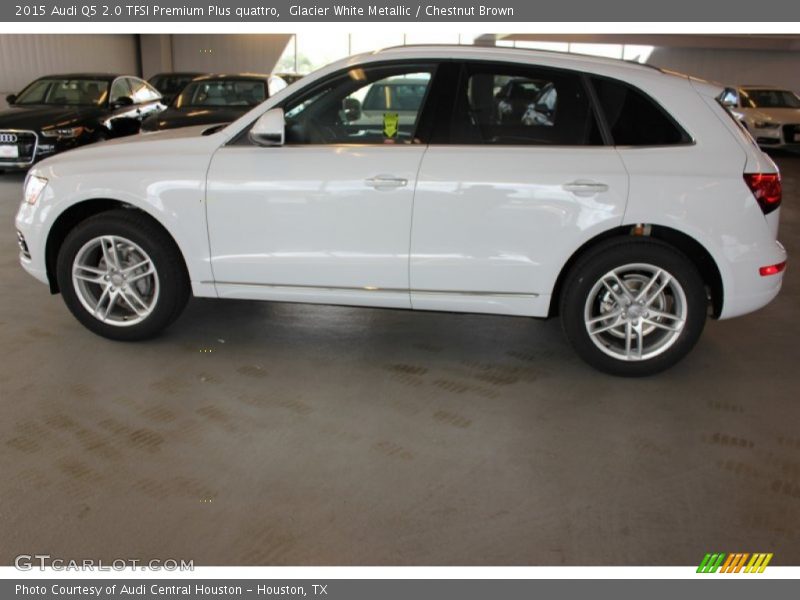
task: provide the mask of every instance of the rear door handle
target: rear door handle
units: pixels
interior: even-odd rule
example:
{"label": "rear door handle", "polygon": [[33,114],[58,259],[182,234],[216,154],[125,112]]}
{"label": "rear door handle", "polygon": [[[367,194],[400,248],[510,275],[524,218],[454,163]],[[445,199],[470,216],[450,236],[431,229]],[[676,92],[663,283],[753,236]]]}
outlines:
{"label": "rear door handle", "polygon": [[386,175],[379,175],[365,180],[365,184],[376,189],[393,189],[407,186],[408,180],[404,178],[400,178]]}
{"label": "rear door handle", "polygon": [[608,191],[609,187],[607,184],[600,182],[585,180],[577,180],[562,185],[562,189],[580,196],[589,196]]}

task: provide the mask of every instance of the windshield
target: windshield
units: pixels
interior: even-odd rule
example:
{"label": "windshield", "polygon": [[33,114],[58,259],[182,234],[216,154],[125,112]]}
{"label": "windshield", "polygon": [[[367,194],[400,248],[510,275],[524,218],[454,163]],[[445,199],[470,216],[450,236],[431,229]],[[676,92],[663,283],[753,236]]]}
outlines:
{"label": "windshield", "polygon": [[757,89],[759,90],[745,90],[742,92],[743,104],[753,108],[800,108],[800,99],[792,92],[785,90]]}
{"label": "windshield", "polygon": [[249,107],[262,103],[267,97],[265,81],[253,80],[226,80],[207,80],[191,82],[175,99],[173,105],[176,108],[201,107]]}
{"label": "windshield", "polygon": [[108,96],[109,81],[94,79],[69,79],[47,78],[35,81],[22,91],[15,101],[16,105],[31,105],[35,104],[77,106],[100,106],[105,102]]}

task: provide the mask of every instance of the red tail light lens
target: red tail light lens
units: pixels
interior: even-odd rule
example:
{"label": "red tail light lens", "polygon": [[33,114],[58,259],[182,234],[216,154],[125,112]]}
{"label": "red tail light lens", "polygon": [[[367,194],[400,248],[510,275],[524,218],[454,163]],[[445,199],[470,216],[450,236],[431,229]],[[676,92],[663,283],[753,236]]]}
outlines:
{"label": "red tail light lens", "polygon": [[765,215],[776,209],[780,206],[782,198],[782,189],[780,175],[776,173],[756,173],[754,174],[744,174],[744,179],[760,206]]}
{"label": "red tail light lens", "polygon": [[773,265],[765,266],[759,268],[759,274],[762,276],[768,276],[777,274],[781,272],[785,269],[786,265],[786,261]]}

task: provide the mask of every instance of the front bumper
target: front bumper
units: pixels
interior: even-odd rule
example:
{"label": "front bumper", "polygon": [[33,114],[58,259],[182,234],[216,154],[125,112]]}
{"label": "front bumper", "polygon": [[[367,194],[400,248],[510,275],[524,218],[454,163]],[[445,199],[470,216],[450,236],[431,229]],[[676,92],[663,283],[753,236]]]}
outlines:
{"label": "front bumper", "polygon": [[27,170],[37,162],[56,154],[92,142],[86,134],[79,137],[62,139],[44,137],[35,131],[25,130],[0,130],[0,134],[11,134],[19,137],[24,136],[21,141],[17,143],[19,156],[15,159],[5,159],[0,156],[0,171],[20,171]]}
{"label": "front bumper", "polygon": [[23,201],[20,205],[15,221],[19,251],[19,258],[20,264],[28,273],[41,282],[47,284],[49,283],[47,273],[45,257],[45,248],[46,238],[43,227],[36,220],[37,214],[36,207]]}
{"label": "front bumper", "polygon": [[800,124],[783,124],[776,128],[752,128],[752,135],[760,147],[767,149],[771,148],[784,149],[800,149]]}

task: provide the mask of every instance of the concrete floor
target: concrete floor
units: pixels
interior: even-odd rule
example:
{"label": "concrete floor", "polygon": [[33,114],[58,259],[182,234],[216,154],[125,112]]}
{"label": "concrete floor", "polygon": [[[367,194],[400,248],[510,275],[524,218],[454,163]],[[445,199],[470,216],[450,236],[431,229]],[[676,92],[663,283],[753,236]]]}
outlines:
{"label": "concrete floor", "polygon": [[[800,302],[800,270],[791,264],[781,296],[762,312],[732,321],[711,323],[690,358],[667,373],[645,380],[616,379],[593,371],[576,358],[563,340],[558,323],[510,318],[223,301],[195,300],[167,334],[150,343],[126,344],[106,341],[81,328],[60,301],[19,268],[12,221],[20,195],[21,177],[5,175],[0,178],[0,333],[5,350],[0,366],[0,563],[9,564],[18,553],[46,553],[64,558],[193,558],[196,565],[345,564],[496,565],[697,564],[707,551],[775,552],[774,564],[800,564]],[[800,256],[800,157],[779,156],[785,184],[781,237],[792,256]]]}

